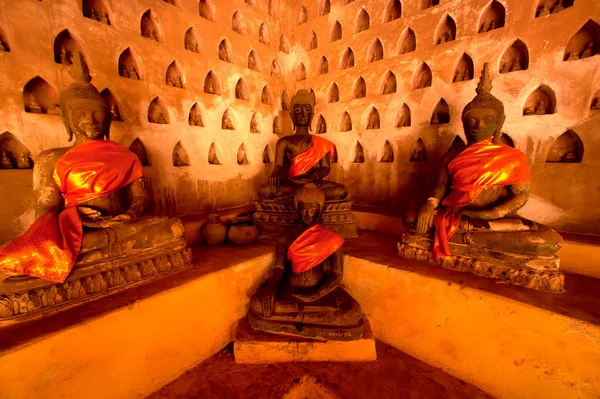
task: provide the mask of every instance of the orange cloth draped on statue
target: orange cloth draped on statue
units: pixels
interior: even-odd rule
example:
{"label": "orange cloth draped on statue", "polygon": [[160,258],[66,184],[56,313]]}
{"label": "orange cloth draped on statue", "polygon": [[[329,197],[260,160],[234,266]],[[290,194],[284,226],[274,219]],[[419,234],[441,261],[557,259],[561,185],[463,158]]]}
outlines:
{"label": "orange cloth draped on statue", "polygon": [[293,177],[300,176],[310,171],[325,155],[329,154],[331,160],[335,150],[335,144],[323,138],[313,135],[310,148],[304,152],[293,157],[291,161],[291,165],[288,171],[288,177]]}
{"label": "orange cloth draped on statue", "polygon": [[11,273],[27,275],[57,282],[63,282],[70,272],[79,254],[83,237],[82,222],[76,205],[99,197],[106,196],[118,191],[135,180],[143,176],[143,168],[137,156],[118,143],[101,140],[89,140],[68,150],[56,163],[53,177],[65,200],[65,208],[60,212],[51,212],[38,218],[23,235],[10,242],[0,250],[0,270]]}
{"label": "orange cloth draped on statue", "polygon": [[295,240],[289,248],[287,255],[292,264],[292,270],[296,273],[300,273],[309,270],[323,262],[343,245],[344,239],[337,233],[324,227],[320,224],[316,224],[305,231]]}
{"label": "orange cloth draped on statue", "polygon": [[448,164],[448,168],[451,178],[450,192],[441,203],[445,208],[440,209],[435,216],[435,232],[433,250],[433,259],[450,255],[449,240],[455,232],[460,223],[461,215],[453,209],[461,208],[471,203],[484,189],[515,184],[530,181],[530,173],[526,157],[521,151],[500,143],[493,143],[491,139],[487,139],[469,146]]}

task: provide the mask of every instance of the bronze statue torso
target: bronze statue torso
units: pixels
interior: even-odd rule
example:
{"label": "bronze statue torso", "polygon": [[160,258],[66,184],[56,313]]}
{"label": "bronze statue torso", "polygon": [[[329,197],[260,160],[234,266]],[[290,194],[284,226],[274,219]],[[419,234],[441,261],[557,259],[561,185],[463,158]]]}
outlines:
{"label": "bronze statue torso", "polygon": [[[297,155],[302,153],[306,151],[311,147],[312,143],[312,136],[307,134],[300,135],[296,134],[291,136],[285,137],[281,139],[285,144],[285,156],[286,166],[289,166],[291,164],[291,160]],[[316,164],[310,171],[305,174],[310,175],[313,171],[315,169],[319,167],[319,164]]]}

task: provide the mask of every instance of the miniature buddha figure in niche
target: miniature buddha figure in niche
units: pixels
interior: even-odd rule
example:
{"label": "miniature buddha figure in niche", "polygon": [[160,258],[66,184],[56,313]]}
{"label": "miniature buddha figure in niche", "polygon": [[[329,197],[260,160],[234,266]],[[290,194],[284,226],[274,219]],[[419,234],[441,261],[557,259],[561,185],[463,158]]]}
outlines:
{"label": "miniature buddha figure in niche", "polygon": [[[80,54],[76,52],[71,72],[74,82],[60,94],[61,115],[70,139],[75,138],[74,146],[43,151],[36,159],[34,173],[34,190],[36,197],[36,220],[25,234],[0,248],[0,284],[0,293],[4,288],[24,290],[31,285],[43,290],[37,279],[18,278],[18,287],[8,275],[26,275],[60,283],[67,279],[72,269],[85,269],[89,276],[85,290],[78,291],[82,283],[77,279],[59,286],[48,283],[48,301],[43,303],[29,302],[31,309],[57,305],[82,295],[93,294],[147,275],[190,261],[183,237],[183,226],[179,220],[163,217],[145,216],[148,200],[143,177],[144,170],[137,156],[121,145],[108,139],[111,121],[109,104],[90,82],[91,78]],[[0,317],[20,312],[0,304]]]}
{"label": "miniature buddha figure in niche", "polygon": [[582,51],[581,55],[581,59],[590,57],[594,55],[594,42],[592,41],[587,44],[585,49]]}
{"label": "miniature buddha figure in niche", "polygon": [[415,148],[412,153],[410,158],[410,162],[422,162],[426,160],[425,154],[423,153],[422,149],[418,148]]}
{"label": "miniature buddha figure in niche", "polygon": [[600,97],[597,97],[592,101],[591,108],[593,110],[600,110]]}
{"label": "miniature buddha figure in niche", "polygon": [[0,38],[0,52],[8,52],[9,50],[9,49],[5,42],[3,42]]}
{"label": "miniature buddha figure in niche", "polygon": [[267,282],[252,296],[248,315],[249,323],[253,328],[264,332],[320,339],[348,341],[361,338],[363,329],[363,323],[361,307],[340,285],[343,276],[344,262],[343,248],[344,240],[339,234],[323,226],[320,221],[325,201],[325,195],[314,183],[307,183],[295,192],[294,198],[301,226],[288,227],[277,240],[276,257],[273,271]]}
{"label": "miniature buddha figure in niche", "polygon": [[254,117],[251,119],[250,126],[250,132],[255,133],[260,133],[260,131],[256,117]]}
{"label": "miniature buddha figure in niche", "polygon": [[565,8],[563,2],[563,0],[559,0],[554,8],[553,7],[552,13],[560,12],[561,11]]}
{"label": "miniature buddha figure in niche", "polygon": [[541,99],[535,108],[535,114],[538,115],[544,115],[548,113],[547,104],[545,100]]}
{"label": "miniature buddha figure in niche", "polygon": [[225,130],[235,130],[231,118],[230,119],[229,115],[225,114],[222,119],[222,129]]}
{"label": "miniature buddha figure in niche", "polygon": [[110,21],[107,13],[105,12],[101,12],[99,15],[98,21],[105,24],[110,25]]}
{"label": "miniature buddha figure in niche", "polygon": [[211,94],[215,94],[214,84],[213,83],[213,79],[209,77],[205,81],[204,89],[205,93]]}
{"label": "miniature buddha figure in niche", "polygon": [[139,75],[134,65],[129,65],[127,68],[128,73],[128,77],[132,79],[139,80]]}
{"label": "miniature buddha figure in niche", "polygon": [[281,77],[281,73],[280,73],[278,65],[274,59],[272,62],[271,76],[276,79],[280,79]]}
{"label": "miniature buddha figure in niche", "polygon": [[426,203],[417,214],[406,215],[405,224],[409,232],[404,234],[399,245],[399,253],[404,257],[425,260],[435,264],[493,278],[499,278],[509,283],[552,291],[562,291],[564,276],[558,270],[558,259],[554,255],[562,246],[562,239],[559,234],[545,226],[519,217],[515,214],[527,202],[530,189],[530,175],[527,159],[521,151],[498,142],[505,116],[503,103],[491,94],[491,81],[486,62],[477,89],[477,95],[464,109],[462,115],[463,124],[468,145],[462,152],[451,150],[444,157],[436,186]]}
{"label": "miniature buddha figure in niche", "polygon": [[32,166],[30,156],[30,154],[23,151],[21,151],[20,154],[17,164],[17,168],[22,169],[30,169]]}
{"label": "miniature buddha figure in niche", "polygon": [[382,156],[380,162],[387,163],[395,162],[394,161],[394,156],[393,151],[391,147],[386,145],[384,148],[384,151]]}
{"label": "miniature buddha figure in niche", "polygon": [[456,72],[453,81],[456,82],[463,82],[465,79],[465,70],[463,67],[459,67]]}
{"label": "miniature buddha figure in niche", "polygon": [[150,15],[146,15],[142,17],[141,28],[141,32],[142,36],[151,40],[158,41],[158,35],[156,31],[156,27],[157,19],[151,13]]}
{"label": "miniature buddha figure in niche", "polygon": [[8,155],[6,151],[3,151],[1,155],[0,168],[5,169],[13,169],[13,165],[11,160]]}
{"label": "miniature buddha figure in niche", "polygon": [[128,66],[124,64],[120,64],[119,67],[119,75],[123,77],[129,78],[129,72],[127,67]]}
{"label": "miniature buddha figure in niche", "polygon": [[374,115],[370,115],[368,119],[368,121],[366,129],[379,129],[380,127],[380,121],[378,117]]}
{"label": "miniature buddha figure in niche", "polygon": [[572,52],[568,54],[567,60],[579,60],[579,52]]}
{"label": "miniature buddha figure in niche", "polygon": [[34,95],[35,94],[30,94],[29,99],[27,106],[27,112],[34,113],[44,113],[43,109],[41,107],[37,101]]}
{"label": "miniature buddha figure in niche", "polygon": [[196,107],[192,107],[192,108],[189,115],[189,124],[193,126],[203,126],[203,124],[201,112],[198,106],[194,106]]}
{"label": "miniature buddha figure in niche", "polygon": [[60,49],[60,63],[66,65],[71,65],[72,63],[72,55],[63,45]]}
{"label": "miniature buddha figure in niche", "polygon": [[110,105],[110,109],[111,119],[114,121],[120,121],[121,119],[121,117],[119,109],[117,105],[116,104],[112,104]]}

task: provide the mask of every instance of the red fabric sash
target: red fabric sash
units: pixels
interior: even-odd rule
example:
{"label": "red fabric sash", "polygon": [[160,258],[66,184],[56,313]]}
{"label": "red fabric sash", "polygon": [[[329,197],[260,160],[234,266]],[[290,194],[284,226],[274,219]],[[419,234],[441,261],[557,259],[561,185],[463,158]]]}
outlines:
{"label": "red fabric sash", "polygon": [[445,208],[440,209],[435,217],[435,231],[433,251],[433,259],[450,255],[449,240],[455,232],[459,225],[461,217],[460,213],[456,212],[454,208],[461,208],[471,203],[484,189],[515,184],[530,181],[530,173],[526,157],[521,151],[500,143],[494,143],[489,139],[471,145],[449,163],[448,168],[452,183],[449,194],[443,199],[442,204]]}
{"label": "red fabric sash", "polygon": [[0,250],[0,270],[12,273],[27,275],[57,282],[63,282],[70,272],[79,254],[83,237],[82,224],[76,205],[99,197],[106,196],[118,191],[143,175],[143,168],[137,156],[118,143],[101,140],[89,140],[70,149],[57,161],[53,176],[65,200],[65,209],[60,212],[51,212],[38,218],[23,235],[10,242]]}
{"label": "red fabric sash", "polygon": [[307,271],[320,264],[341,247],[345,240],[337,233],[324,227],[320,224],[316,224],[305,231],[295,240],[289,248],[287,254],[292,264],[292,269],[294,273],[299,273]]}
{"label": "red fabric sash", "polygon": [[323,138],[313,135],[311,143],[311,147],[304,152],[299,154],[292,158],[290,167],[288,171],[288,177],[294,177],[303,175],[310,171],[327,153],[332,159],[335,149],[335,144]]}

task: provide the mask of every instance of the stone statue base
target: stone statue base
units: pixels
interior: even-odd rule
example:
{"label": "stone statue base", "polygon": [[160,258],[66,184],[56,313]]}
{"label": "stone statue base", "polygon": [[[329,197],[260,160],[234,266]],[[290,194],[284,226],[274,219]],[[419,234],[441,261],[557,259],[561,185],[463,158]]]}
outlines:
{"label": "stone statue base", "polygon": [[103,249],[82,253],[69,276],[64,283],[57,283],[41,279],[25,276],[10,277],[0,282],[0,324],[10,324],[25,321],[57,312],[76,305],[94,300],[167,274],[173,273],[191,265],[192,257],[191,252],[182,236],[183,226],[178,219],[151,217],[142,219],[145,235],[154,238],[155,232],[162,231],[164,236],[161,244],[153,246],[147,244],[142,236],[128,241],[116,242]]}
{"label": "stone statue base", "polygon": [[544,291],[557,292],[562,292],[564,285],[564,275],[559,269],[559,259],[556,255],[544,256],[528,255],[450,242],[450,248],[452,255],[435,260],[431,258],[432,239],[419,234],[407,232],[403,234],[398,246],[398,254],[404,258],[424,261],[430,264],[453,270],[471,273],[475,275],[499,280],[505,283]]}
{"label": "stone statue base", "polygon": [[[293,199],[271,200],[263,200],[255,203],[257,210],[254,215],[254,222],[261,227],[263,233],[262,238],[277,238],[281,232],[291,227],[300,225],[297,212]],[[353,202],[348,200],[341,200],[339,201],[326,201],[322,215],[322,225],[327,228],[336,232],[345,238],[354,238],[358,237],[354,215],[351,210]]]}

